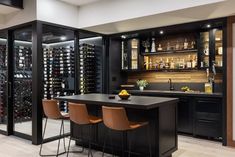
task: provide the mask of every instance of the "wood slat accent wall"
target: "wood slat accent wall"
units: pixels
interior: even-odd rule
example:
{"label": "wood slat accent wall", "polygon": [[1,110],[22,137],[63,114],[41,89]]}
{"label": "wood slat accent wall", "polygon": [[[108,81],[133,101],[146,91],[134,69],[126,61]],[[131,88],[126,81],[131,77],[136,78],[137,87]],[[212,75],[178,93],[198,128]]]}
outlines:
{"label": "wood slat accent wall", "polygon": [[227,145],[235,147],[235,141],[233,141],[233,23],[235,23],[235,16],[231,17],[228,17],[227,28]]}
{"label": "wood slat accent wall", "polygon": [[[169,79],[170,78],[172,79],[174,83],[204,83],[208,81],[206,76],[206,72],[204,71],[196,71],[192,72],[152,72],[129,74],[128,79],[128,83],[133,83],[137,81],[139,79],[144,79],[151,83],[166,83]],[[222,83],[222,75],[221,73],[217,73],[215,80],[216,83]]]}

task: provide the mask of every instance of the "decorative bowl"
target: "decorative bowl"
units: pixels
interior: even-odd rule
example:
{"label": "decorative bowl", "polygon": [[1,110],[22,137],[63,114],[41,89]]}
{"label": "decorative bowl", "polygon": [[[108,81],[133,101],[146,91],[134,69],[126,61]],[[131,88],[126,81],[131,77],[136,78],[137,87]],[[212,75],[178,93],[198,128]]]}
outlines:
{"label": "decorative bowl", "polygon": [[121,100],[129,100],[127,99],[131,96],[129,95],[117,95],[119,96]]}

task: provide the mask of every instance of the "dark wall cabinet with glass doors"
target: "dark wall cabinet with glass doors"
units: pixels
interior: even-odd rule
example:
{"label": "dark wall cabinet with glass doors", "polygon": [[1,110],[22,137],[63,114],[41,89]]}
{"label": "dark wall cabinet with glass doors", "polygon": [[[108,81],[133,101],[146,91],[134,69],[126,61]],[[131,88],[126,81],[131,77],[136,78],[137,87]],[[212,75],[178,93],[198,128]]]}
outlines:
{"label": "dark wall cabinet with glass doors", "polygon": [[215,28],[204,32],[200,32],[199,49],[199,67],[200,69],[207,68],[211,68],[213,65],[214,64],[217,69],[221,69],[223,67],[223,63],[224,45],[224,34],[222,29],[220,28]]}
{"label": "dark wall cabinet with glass doors", "polygon": [[134,38],[129,38],[121,39],[121,70],[130,72],[137,71],[174,71],[197,70],[203,70],[207,68],[211,70],[213,65],[220,70],[223,66],[223,55],[225,50],[224,45],[224,34],[222,28],[210,28],[212,29],[200,30],[196,30],[193,32],[187,32],[154,36],[150,35],[139,36]]}
{"label": "dark wall cabinet with glass doors", "polygon": [[138,70],[140,68],[141,64],[140,65],[141,60],[141,56],[139,52],[140,52],[140,40],[135,38],[132,39],[124,40],[121,42],[121,60],[122,58],[121,68],[123,71],[134,70]]}

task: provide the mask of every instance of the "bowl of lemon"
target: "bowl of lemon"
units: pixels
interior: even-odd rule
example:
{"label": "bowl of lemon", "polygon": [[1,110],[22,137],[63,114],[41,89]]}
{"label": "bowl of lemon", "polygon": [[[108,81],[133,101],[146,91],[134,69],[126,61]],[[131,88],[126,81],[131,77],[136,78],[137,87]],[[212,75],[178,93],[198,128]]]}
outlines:
{"label": "bowl of lemon", "polygon": [[130,94],[125,90],[121,90],[123,91],[119,92],[118,96],[122,99],[120,100],[128,100],[130,96]]}

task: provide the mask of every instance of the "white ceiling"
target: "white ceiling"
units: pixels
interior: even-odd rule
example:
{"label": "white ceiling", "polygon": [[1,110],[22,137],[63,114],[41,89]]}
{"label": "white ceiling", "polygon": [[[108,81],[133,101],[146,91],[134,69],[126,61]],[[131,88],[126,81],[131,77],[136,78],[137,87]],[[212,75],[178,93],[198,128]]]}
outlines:
{"label": "white ceiling", "polygon": [[86,27],[82,28],[88,30],[105,34],[110,34],[130,31],[151,28],[166,26],[178,24],[191,22],[204,20],[235,15],[235,0],[227,0],[218,3],[203,5],[200,6],[183,9],[153,15],[129,19],[127,20],[118,21],[94,26]]}
{"label": "white ceiling", "polygon": [[9,14],[20,10],[21,9],[10,7],[5,5],[1,5],[0,3],[0,14]]}
{"label": "white ceiling", "polygon": [[100,0],[60,0],[65,2],[68,3],[72,4],[78,6],[79,6],[87,4],[96,2],[97,1],[102,1]]}

